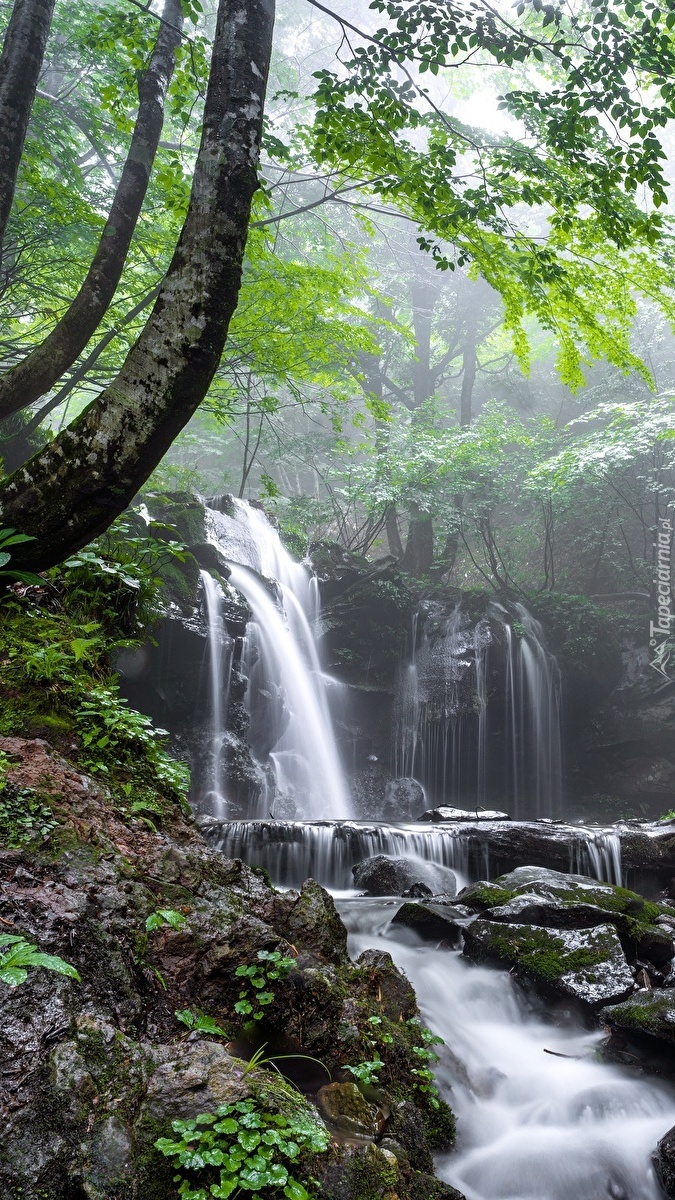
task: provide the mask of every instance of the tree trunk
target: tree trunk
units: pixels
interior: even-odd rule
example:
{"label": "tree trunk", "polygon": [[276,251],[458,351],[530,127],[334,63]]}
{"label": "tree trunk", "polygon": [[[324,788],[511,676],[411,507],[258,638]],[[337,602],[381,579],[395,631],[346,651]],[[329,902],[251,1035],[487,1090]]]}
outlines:
{"label": "tree trunk", "polygon": [[17,175],[52,18],[55,0],[15,0],[0,58],[0,258],[7,223],[12,205]]}
{"label": "tree trunk", "polygon": [[180,42],[183,18],[181,0],[165,0],[162,22],[148,68],[139,80],[139,109],[130,148],[102,236],[87,276],[67,311],[45,340],[0,379],[0,420],[32,403],[47,391],[76,360],[94,334],[113,298],[123,270],[131,241],[145,197],[163,125],[165,94],[174,69],[176,49]]}
{"label": "tree trunk", "polygon": [[431,517],[426,513],[421,512],[417,503],[412,503],[410,508],[411,513],[405,552],[400,562],[401,569],[417,576],[428,573],[432,569],[434,554],[433,524]]}
{"label": "tree trunk", "polygon": [[220,0],[200,145],[186,220],[175,253],[150,318],[114,382],[56,439],[0,486],[0,523],[34,536],[36,540],[17,547],[12,562],[41,570],[56,563],[103,531],[134,497],[204,398],[221,358],[229,323],[237,304],[252,198],[258,186],[257,170],[274,18],[274,0]]}

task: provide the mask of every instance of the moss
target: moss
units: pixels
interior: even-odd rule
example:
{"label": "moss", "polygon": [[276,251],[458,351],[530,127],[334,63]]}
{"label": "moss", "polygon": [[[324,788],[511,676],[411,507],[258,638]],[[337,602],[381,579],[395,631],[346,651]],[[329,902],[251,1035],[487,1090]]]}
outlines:
{"label": "moss", "polygon": [[170,560],[162,564],[160,572],[164,593],[167,599],[176,602],[184,613],[190,612],[196,604],[200,578],[200,566],[192,554],[186,552],[182,561],[177,559]]}
{"label": "moss", "polygon": [[486,909],[507,904],[518,894],[516,891],[501,887],[497,884],[489,882],[479,882],[463,890],[458,897],[458,902],[479,908]]}
{"label": "moss", "polygon": [[601,948],[595,950],[579,949],[568,952],[563,939],[556,937],[549,931],[533,927],[520,926],[517,936],[511,938],[506,934],[493,934],[490,938],[490,950],[498,957],[511,961],[516,960],[522,967],[547,982],[557,982],[564,976],[570,974],[581,975],[590,982],[594,982],[596,977],[592,970],[606,959],[606,952]]}

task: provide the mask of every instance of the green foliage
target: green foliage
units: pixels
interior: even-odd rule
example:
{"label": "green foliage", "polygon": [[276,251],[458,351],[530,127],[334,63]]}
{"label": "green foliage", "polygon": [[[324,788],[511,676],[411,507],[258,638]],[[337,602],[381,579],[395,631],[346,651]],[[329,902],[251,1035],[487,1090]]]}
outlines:
{"label": "green foliage", "polygon": [[178,1194],[186,1200],[207,1200],[212,1197],[222,1200],[241,1190],[268,1196],[283,1196],[290,1200],[309,1200],[309,1193],[303,1183],[290,1174],[290,1170],[303,1153],[321,1153],[327,1149],[329,1138],[327,1130],[307,1108],[298,1106],[289,1116],[262,1111],[254,1099],[219,1106],[215,1114],[202,1114],[194,1120],[171,1122],[178,1139],[159,1138],[154,1145],[162,1154],[172,1159],[177,1171],[174,1181],[179,1184]]}
{"label": "green foliage", "polygon": [[379,1055],[376,1053],[371,1061],[363,1061],[355,1065],[348,1065],[343,1068],[351,1074],[362,1084],[368,1086],[375,1084],[379,1081],[379,1073],[382,1068],[382,1061]]}
{"label": "green foliage", "polygon": [[180,930],[184,927],[186,918],[183,914],[173,909],[157,909],[146,918],[145,927],[147,931],[151,932],[168,925],[175,930]]}
{"label": "green foliage", "polygon": [[197,1032],[226,1039],[228,1036],[226,1031],[221,1028],[213,1018],[198,1010],[195,1012],[189,1009],[183,1010],[176,1010],[174,1014],[177,1020],[186,1026],[189,1032]]}
{"label": "green foliage", "polygon": [[0,751],[0,844],[11,848],[25,845],[36,839],[46,839],[52,834],[58,823],[46,796],[32,788],[17,786],[7,778],[7,769],[10,764],[10,758]]}
{"label": "green foliage", "polygon": [[79,982],[80,976],[74,967],[59,957],[41,952],[35,945],[29,942],[23,936],[0,933],[0,948],[9,946],[8,950],[0,951],[0,981],[10,987],[17,987],[27,979],[29,968],[43,968],[74,979]]}
{"label": "green foliage", "polygon": [[[7,736],[50,736],[68,756],[77,746],[79,767],[104,778],[118,800],[121,813],[151,822],[147,812],[156,818],[164,813],[163,805],[185,804],[188,783],[187,770],[164,750],[166,732],[154,728],[150,719],[132,709],[119,694],[119,684],[110,659],[117,645],[138,642],[145,634],[147,621],[158,612],[159,586],[154,573],[163,550],[149,537],[146,557],[130,542],[113,550],[112,534],[104,554],[100,548],[86,548],[62,567],[51,570],[48,579],[40,579],[40,588],[28,586],[3,602],[4,619],[0,626],[0,658],[4,664],[0,686],[0,733]],[[173,556],[175,544],[167,552]]]}
{"label": "green foliage", "polygon": [[11,560],[11,551],[7,548],[16,545],[30,542],[35,540],[33,537],[19,533],[14,528],[0,528],[0,578],[11,579],[28,584],[34,584],[40,586],[43,582],[41,577],[29,572],[15,570],[7,567]]}
{"label": "green foliage", "polygon": [[257,951],[257,963],[240,965],[236,970],[235,975],[242,980],[242,988],[234,1008],[238,1014],[256,1021],[262,1020],[265,1014],[264,1009],[273,1003],[275,994],[270,985],[286,978],[295,965],[294,958],[283,956],[279,951]]}

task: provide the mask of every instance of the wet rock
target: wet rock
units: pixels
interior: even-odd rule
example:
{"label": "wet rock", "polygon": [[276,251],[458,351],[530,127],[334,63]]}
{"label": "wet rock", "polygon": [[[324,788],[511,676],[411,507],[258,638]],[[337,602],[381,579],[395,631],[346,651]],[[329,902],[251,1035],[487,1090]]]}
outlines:
{"label": "wet rock", "polygon": [[441,806],[422,813],[418,820],[436,823],[453,822],[469,822],[506,821],[511,819],[509,814],[500,811],[483,809],[467,810],[451,807]]}
{"label": "wet rock", "polygon": [[439,865],[412,858],[401,857],[395,858],[384,855],[377,855],[357,863],[352,869],[355,886],[368,895],[375,896],[400,895],[416,883],[424,883],[434,891],[454,895],[456,891],[456,881],[452,871]]}
{"label": "wet rock", "polygon": [[647,1034],[675,1048],[675,989],[668,988],[639,991],[623,1002],[602,1008],[599,1014],[600,1020],[615,1030],[619,1030],[631,1033]]}
{"label": "wet rock", "polygon": [[317,1104],[322,1115],[328,1124],[340,1133],[355,1136],[374,1138],[378,1131],[377,1124],[373,1110],[355,1084],[348,1082],[344,1083],[333,1083],[323,1086],[317,1094]]}
{"label": "wet rock", "polygon": [[[245,1063],[229,1054],[224,1040],[186,1032],[175,1019],[176,1010],[204,1011],[224,1028],[240,1034],[244,1020],[235,1009],[242,983],[236,968],[257,963],[258,950],[277,950],[296,959],[288,975],[272,982],[273,999],[258,1027],[263,1039],[318,1058],[334,1075],[360,1060],[373,1028],[371,1016],[388,1021],[388,1039],[380,1048],[386,1085],[397,1095],[410,1095],[419,1120],[419,1145],[429,1156],[440,1124],[451,1125],[452,1117],[443,1100],[439,1111],[414,1087],[419,1060],[413,1055],[407,1021],[419,1016],[413,988],[387,954],[371,950],[355,966],[346,958],[346,933],[329,894],[311,880],[297,893],[272,889],[262,872],[207,848],[195,824],[176,813],[161,831],[127,825],[103,788],[72,771],[43,744],[2,738],[17,786],[50,783],[60,824],[53,841],[40,844],[39,851],[0,852],[0,920],[48,953],[61,955],[78,969],[82,982],[36,969],[19,988],[0,988],[0,1118],[3,1130],[0,1195],[32,1200],[121,1200],[128,1195],[163,1200],[173,1195],[173,1165],[152,1148],[157,1137],[170,1134],[172,1119],[193,1117],[260,1089],[267,1105],[277,1095],[281,1106],[299,1103],[280,1077],[262,1068],[245,1073]],[[400,1200],[415,1200],[411,1166],[386,1149],[366,1161],[366,1200],[396,1192]],[[351,1160],[344,1147],[334,1146],[316,1162],[317,1178],[328,1163],[343,1177]],[[146,930],[147,915],[166,908],[180,911],[183,923]]]}
{"label": "wet rock", "polygon": [[425,801],[425,794],[422,786],[415,778],[402,777],[389,781],[385,786],[382,816],[384,820],[396,822],[405,822],[414,821]]}
{"label": "wet rock", "polygon": [[403,897],[415,899],[422,899],[426,897],[431,897],[433,893],[432,889],[423,883],[416,883],[402,893]]}
{"label": "wet rock", "polygon": [[668,1200],[675,1200],[675,1127],[667,1132],[659,1142],[652,1159],[657,1178]]}
{"label": "wet rock", "polygon": [[383,1014],[390,1020],[396,1022],[409,1019],[416,1014],[416,999],[414,990],[405,976],[396,966],[388,952],[371,949],[363,952],[357,960],[356,965],[367,972],[371,989],[377,996],[381,1004]]}
{"label": "wet rock", "polygon": [[624,999],[633,990],[634,982],[615,929],[610,925],[602,925],[586,930],[551,930],[541,927],[500,923],[479,919],[465,929],[464,955],[477,962],[497,962],[515,968],[518,976],[532,983],[545,993],[571,998],[593,1009]]}
{"label": "wet rock", "polygon": [[435,905],[429,902],[424,904],[408,902],[400,907],[392,919],[392,924],[404,926],[412,930],[422,938],[433,942],[444,941],[454,945],[459,945],[462,933],[462,926],[458,924],[451,906]]}
{"label": "wet rock", "polygon": [[298,899],[292,906],[283,931],[292,943],[301,942],[306,949],[320,959],[340,964],[348,962],[347,947],[347,932],[338,914],[332,896],[314,880],[309,879],[303,885]]}

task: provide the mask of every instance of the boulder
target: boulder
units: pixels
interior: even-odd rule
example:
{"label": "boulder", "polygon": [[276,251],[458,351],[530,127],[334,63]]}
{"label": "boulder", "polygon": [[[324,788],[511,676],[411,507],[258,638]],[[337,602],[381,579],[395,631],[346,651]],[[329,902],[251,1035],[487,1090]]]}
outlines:
{"label": "boulder", "polygon": [[659,1142],[652,1159],[657,1178],[668,1200],[675,1200],[675,1128],[671,1128]]}
{"label": "boulder", "polygon": [[629,1033],[647,1034],[670,1046],[675,1048],[675,989],[666,988],[641,991],[637,992],[624,1002],[602,1008],[599,1014],[600,1020],[612,1028]]}
{"label": "boulder", "polygon": [[375,1113],[355,1084],[350,1082],[328,1084],[321,1087],[317,1095],[317,1104],[322,1116],[329,1126],[339,1133],[354,1136],[373,1138],[377,1135],[378,1129]]}
{"label": "boulder", "polygon": [[422,813],[418,820],[436,823],[453,822],[467,822],[504,821],[511,819],[509,814],[500,811],[483,809],[469,810],[445,806],[441,806]]}
{"label": "boulder", "polygon": [[675,951],[673,939],[675,932],[665,906],[648,901],[630,890],[580,876],[534,866],[523,866],[490,882],[479,882],[463,890],[458,897],[462,903],[488,915],[490,920],[563,929],[580,929],[606,924],[615,925],[625,951],[631,960],[647,960],[658,971],[667,973]]}
{"label": "boulder", "polygon": [[462,925],[458,923],[452,906],[408,902],[400,907],[392,919],[392,924],[407,927],[419,935],[422,939],[434,942],[445,941],[457,946],[461,943]]}
{"label": "boulder", "polygon": [[541,927],[501,923],[479,919],[465,929],[464,955],[477,962],[495,962],[514,968],[519,977],[526,980],[546,994],[570,998],[593,1010],[626,998],[633,988],[634,980],[625,958],[616,930],[609,923],[585,930],[551,930]]}
{"label": "boulder", "polygon": [[405,890],[418,883],[425,883],[432,891],[454,896],[456,892],[456,881],[453,871],[443,866],[414,858],[402,857],[395,858],[380,854],[361,861],[352,868],[355,886],[368,895],[375,896],[402,895]]}

